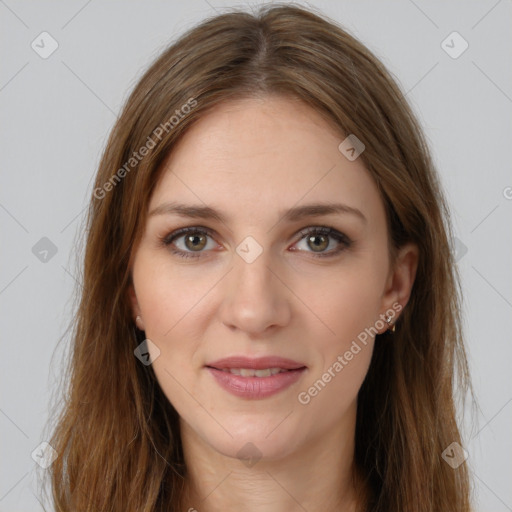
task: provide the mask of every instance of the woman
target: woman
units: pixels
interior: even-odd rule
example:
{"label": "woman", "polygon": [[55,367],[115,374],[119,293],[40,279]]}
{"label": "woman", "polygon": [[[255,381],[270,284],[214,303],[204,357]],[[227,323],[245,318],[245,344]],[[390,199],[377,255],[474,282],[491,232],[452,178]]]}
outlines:
{"label": "woman", "polygon": [[67,400],[50,443],[59,455],[50,469],[56,511],[275,510],[466,512],[470,510],[470,480],[456,418],[453,386],[464,395],[470,385],[460,325],[458,282],[451,251],[448,212],[421,130],[396,84],[380,63],[365,47],[327,18],[296,6],[266,6],[255,16],[240,11],[216,16],[188,32],[160,56],[137,84],[112,132],[99,168],[89,212],[82,296],[74,326],[74,347]]}

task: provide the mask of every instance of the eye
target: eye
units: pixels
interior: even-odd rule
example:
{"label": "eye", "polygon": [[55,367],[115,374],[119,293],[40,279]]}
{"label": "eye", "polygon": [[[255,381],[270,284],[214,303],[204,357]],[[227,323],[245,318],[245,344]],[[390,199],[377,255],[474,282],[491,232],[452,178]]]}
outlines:
{"label": "eye", "polygon": [[[313,227],[300,231],[301,238],[293,247],[292,252],[297,250],[297,244],[304,242],[307,249],[299,248],[298,250],[313,253],[313,257],[331,257],[339,253],[350,246],[352,242],[346,235],[333,228],[327,227]],[[201,253],[215,248],[216,244],[207,240],[213,237],[213,233],[210,229],[202,227],[186,227],[175,231],[161,239],[164,246],[169,247],[172,253],[183,258],[196,258],[201,256]]]}
{"label": "eye", "polygon": [[213,241],[209,247],[208,244],[208,237],[212,237],[212,233],[208,228],[187,227],[178,230],[163,238],[162,243],[166,246],[170,247],[172,253],[184,258],[199,257],[203,249],[213,249],[216,245]]}
{"label": "eye", "polygon": [[313,227],[299,232],[302,236],[298,243],[304,242],[307,248],[305,252],[312,252],[315,257],[331,257],[339,253],[350,246],[352,242],[346,235],[333,228],[327,227]]}

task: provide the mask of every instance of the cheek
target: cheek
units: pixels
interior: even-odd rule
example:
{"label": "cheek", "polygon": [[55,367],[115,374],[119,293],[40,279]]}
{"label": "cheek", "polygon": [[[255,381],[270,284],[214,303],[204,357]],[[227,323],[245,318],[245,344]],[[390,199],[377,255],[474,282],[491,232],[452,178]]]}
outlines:
{"label": "cheek", "polygon": [[315,371],[314,378],[321,378],[325,371],[324,381],[329,381],[329,388],[342,388],[348,396],[355,395],[366,373],[371,358],[373,345],[373,335],[371,329],[378,319],[378,296],[372,286],[364,287],[359,280],[357,283],[342,281],[339,286],[332,290],[330,294],[323,297],[324,303],[318,310],[322,312],[322,320],[330,329],[323,329],[323,335],[315,337],[315,350],[321,357]]}
{"label": "cheek", "polygon": [[190,325],[192,319],[202,307],[201,300],[213,286],[215,282],[214,276],[207,274],[200,276],[191,272],[170,264],[164,256],[153,257],[142,252],[140,259],[136,261],[133,269],[135,286],[140,309],[145,323],[146,335],[160,344],[165,344],[174,337],[174,333],[185,324]]}
{"label": "cheek", "polygon": [[187,401],[188,394],[183,392],[183,388],[195,396],[194,383],[189,364],[197,347],[199,340],[191,322],[198,306],[198,298],[204,295],[203,286],[199,287],[194,279],[185,279],[179,269],[171,268],[168,262],[160,255],[155,256],[148,251],[140,250],[133,267],[133,277],[137,298],[144,324],[146,337],[158,347],[158,356],[152,361],[152,367],[160,387],[171,404],[182,414],[194,405]]}
{"label": "cheek", "polygon": [[144,323],[146,337],[158,347],[159,354],[152,364],[153,369],[161,388],[171,403],[180,410],[191,405],[187,402],[188,394],[183,392],[183,386],[190,394],[195,395],[195,373],[197,352],[204,332],[203,325],[208,299],[207,294],[214,286],[218,278],[210,272],[200,276],[188,268],[170,264],[168,257],[164,254],[152,254],[149,250],[141,249],[133,265],[133,277],[139,305]]}
{"label": "cheek", "polygon": [[337,271],[330,270],[316,275],[314,281],[305,280],[301,286],[298,282],[296,289],[298,296],[303,297],[303,302],[308,309],[307,313],[315,323],[318,343],[322,343],[327,347],[331,346],[337,349],[348,343],[366,328],[372,327],[379,318],[385,272],[383,265],[375,262],[370,258],[345,265]]}
{"label": "cheek", "polygon": [[314,342],[312,347],[316,357],[309,376],[300,391],[298,401],[304,408],[304,414],[310,419],[322,417],[326,425],[334,425],[347,414],[357,399],[358,392],[366,376],[372,357],[374,342],[374,333],[371,329],[379,318],[380,293],[373,275],[366,274],[367,279],[361,279],[360,275],[348,274],[340,276],[338,280],[325,285],[322,294],[309,294],[311,309],[318,312],[323,323],[317,322],[318,326],[311,338]]}
{"label": "cheek", "polygon": [[316,362],[306,383],[300,403],[312,402],[308,413],[327,414],[333,422],[346,412],[350,405],[354,401],[367,373],[373,352],[375,329],[381,327],[380,311],[383,286],[386,274],[387,259],[376,255],[378,253],[369,251],[348,262],[339,272],[324,275],[315,281],[315,287],[309,290],[307,304],[317,315],[321,322],[315,320],[315,332],[310,336],[314,343],[313,349],[316,354]]}

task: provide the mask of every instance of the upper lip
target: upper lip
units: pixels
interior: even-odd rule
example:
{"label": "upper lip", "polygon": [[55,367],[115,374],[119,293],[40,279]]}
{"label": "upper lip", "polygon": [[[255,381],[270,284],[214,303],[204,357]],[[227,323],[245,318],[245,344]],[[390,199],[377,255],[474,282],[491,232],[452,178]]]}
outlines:
{"label": "upper lip", "polygon": [[252,369],[259,370],[257,369],[279,368],[289,370],[299,369],[305,367],[305,365],[299,362],[289,359],[276,356],[269,356],[257,358],[251,358],[243,356],[235,356],[233,357],[223,358],[207,364],[206,366],[218,369],[228,369],[235,368]]}

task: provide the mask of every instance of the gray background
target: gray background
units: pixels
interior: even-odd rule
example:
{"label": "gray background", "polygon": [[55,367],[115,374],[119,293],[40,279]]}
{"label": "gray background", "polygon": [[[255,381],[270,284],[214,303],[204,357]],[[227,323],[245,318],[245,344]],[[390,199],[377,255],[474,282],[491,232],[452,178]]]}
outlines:
{"label": "gray background", "polygon": [[[249,3],[191,0],[187,4],[168,1],[81,1],[56,2],[0,0],[0,56],[1,162],[0,214],[1,230],[0,299],[2,336],[0,420],[1,445],[0,512],[42,510],[35,496],[35,464],[30,454],[44,439],[50,397],[61,377],[62,349],[55,351],[59,338],[63,336],[73,308],[72,295],[77,283],[76,246],[101,151],[123,101],[149,61],[188,27],[224,7]],[[465,446],[475,478],[478,511],[512,512],[512,402],[510,322],[512,309],[511,248],[512,177],[510,151],[512,144],[512,0],[453,1],[328,1],[310,2],[343,25],[378,55],[398,80],[425,128],[452,210],[465,297],[464,316],[473,377],[480,407],[476,424],[468,424]],[[58,42],[58,49],[44,60],[30,45],[45,30]],[[456,30],[470,46],[457,58],[450,57],[440,44]],[[45,236],[50,240],[58,252],[42,253],[49,241],[38,242]],[[448,39],[454,53],[461,49],[461,41]]]}

